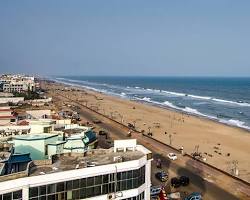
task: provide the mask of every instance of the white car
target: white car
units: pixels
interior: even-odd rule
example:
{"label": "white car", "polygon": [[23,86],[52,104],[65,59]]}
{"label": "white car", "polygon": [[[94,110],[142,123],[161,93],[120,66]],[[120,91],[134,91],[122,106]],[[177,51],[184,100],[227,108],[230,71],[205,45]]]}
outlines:
{"label": "white car", "polygon": [[172,160],[176,160],[177,159],[177,155],[173,153],[169,153],[168,156],[169,159]]}

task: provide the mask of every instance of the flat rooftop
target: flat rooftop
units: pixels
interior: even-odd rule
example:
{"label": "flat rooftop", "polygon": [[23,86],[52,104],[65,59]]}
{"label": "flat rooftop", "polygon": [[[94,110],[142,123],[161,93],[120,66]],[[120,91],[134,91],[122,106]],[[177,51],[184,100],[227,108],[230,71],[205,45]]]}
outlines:
{"label": "flat rooftop", "polygon": [[57,136],[58,136],[58,134],[42,133],[40,134],[35,134],[19,135],[12,138],[15,140],[42,140]]}
{"label": "flat rooftop", "polygon": [[28,176],[34,176],[44,174],[49,174],[63,171],[70,170],[85,168],[89,167],[105,165],[110,164],[117,163],[117,161],[113,159],[119,157],[123,160],[119,162],[123,162],[135,160],[142,158],[145,154],[145,153],[136,149],[134,151],[130,150],[129,150],[125,152],[114,152],[114,151],[113,147],[109,149],[96,149],[88,151],[85,155],[82,153],[69,153],[58,155],[57,158],[53,164],[44,166],[36,166],[30,169],[30,175]]}

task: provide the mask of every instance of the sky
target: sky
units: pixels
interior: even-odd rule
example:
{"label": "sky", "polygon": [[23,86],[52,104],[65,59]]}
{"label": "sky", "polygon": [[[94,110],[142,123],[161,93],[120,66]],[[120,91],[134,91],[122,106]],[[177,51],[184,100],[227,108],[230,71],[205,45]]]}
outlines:
{"label": "sky", "polygon": [[186,1],[160,0],[155,1],[143,0],[71,0],[44,0],[40,1],[28,0],[1,0],[0,5],[0,73],[24,73],[42,75],[90,75],[147,76],[250,76],[250,0],[211,0],[207,1],[195,0]]}

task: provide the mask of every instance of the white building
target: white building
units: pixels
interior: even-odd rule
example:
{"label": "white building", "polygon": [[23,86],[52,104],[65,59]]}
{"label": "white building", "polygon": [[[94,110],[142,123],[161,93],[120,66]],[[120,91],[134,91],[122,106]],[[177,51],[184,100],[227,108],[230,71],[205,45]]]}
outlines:
{"label": "white building", "polygon": [[108,149],[100,149],[92,150],[84,155],[80,153],[59,154],[54,160],[56,161],[51,165],[44,166],[36,166],[29,169],[29,176],[12,180],[4,181],[0,182],[0,199],[17,199],[28,200],[43,199],[48,200],[52,199],[65,200],[75,200],[79,199],[98,200],[116,199],[119,200],[146,200],[150,199],[151,173],[151,167],[152,155],[150,151],[144,147],[136,144],[136,140],[132,139],[130,140],[114,141],[114,148]]}
{"label": "white building", "polygon": [[24,101],[24,97],[0,97],[0,104],[12,103],[16,104],[20,102],[23,102]]}
{"label": "white building", "polygon": [[35,78],[30,76],[18,75],[3,75],[0,77],[0,81],[3,85],[3,92],[19,92],[26,91],[31,90],[29,91],[34,91],[36,87]]}

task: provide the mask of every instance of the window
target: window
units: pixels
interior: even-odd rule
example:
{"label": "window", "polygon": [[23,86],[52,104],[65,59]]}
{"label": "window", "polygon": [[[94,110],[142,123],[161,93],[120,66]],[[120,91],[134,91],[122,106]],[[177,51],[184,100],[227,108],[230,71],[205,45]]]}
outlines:
{"label": "window", "polygon": [[94,185],[94,177],[91,177],[87,178],[87,187],[90,186]]}
{"label": "window", "polygon": [[82,178],[84,179],[80,179],[80,188],[86,187],[86,178]]}
{"label": "window", "polygon": [[[66,200],[81,199],[103,195],[117,191],[117,192],[130,189],[137,188],[142,185],[145,181],[145,167],[141,167],[143,168],[123,172],[119,172],[116,174],[112,173],[98,176],[72,180],[63,182],[36,187],[32,187],[29,189],[30,199],[31,200],[37,199],[42,200],[51,200],[55,199]],[[135,200],[143,200],[142,196],[137,196]],[[15,192],[15,195],[18,199],[18,195],[23,195]],[[9,198],[6,193],[6,200]],[[11,200],[12,194],[10,196],[10,200]]]}
{"label": "window", "polygon": [[29,195],[30,197],[34,197],[38,196],[38,187],[33,187],[35,188],[31,188],[29,191]]}
{"label": "window", "polygon": [[3,194],[3,199],[6,200],[12,200],[12,193],[6,193],[8,194]]}
{"label": "window", "polygon": [[73,188],[73,184],[72,181],[67,181],[66,184],[66,190],[71,190]]}
{"label": "window", "polygon": [[73,180],[73,189],[78,189],[79,187],[79,179],[75,179],[77,180]]}
{"label": "window", "polygon": [[95,179],[95,185],[103,184],[102,183],[102,176],[96,176]]}
{"label": "window", "polygon": [[40,186],[39,189],[39,195],[43,195],[46,194],[46,186]]}
{"label": "window", "polygon": [[50,194],[51,193],[55,193],[56,191],[56,184],[49,184],[51,185],[47,185],[47,193]]}
{"label": "window", "polygon": [[65,186],[64,182],[61,182],[56,184],[57,186],[56,190],[57,192],[61,192],[65,190]]}

